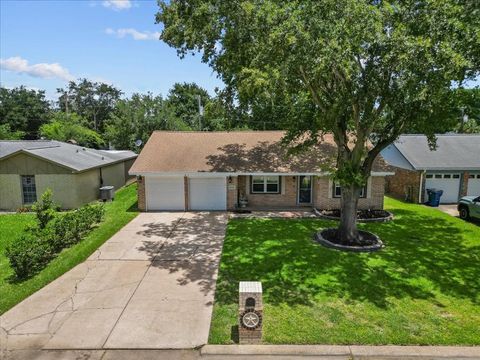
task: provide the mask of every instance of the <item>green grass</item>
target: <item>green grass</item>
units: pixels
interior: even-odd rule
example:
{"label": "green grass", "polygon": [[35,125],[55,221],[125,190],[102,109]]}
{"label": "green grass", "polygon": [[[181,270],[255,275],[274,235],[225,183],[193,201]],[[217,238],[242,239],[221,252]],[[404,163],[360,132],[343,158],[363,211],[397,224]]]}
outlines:
{"label": "green grass", "polygon": [[388,223],[364,224],[360,227],[375,232],[384,240],[387,248],[375,253],[348,253],[325,248],[312,241],[312,235],[321,228],[336,226],[335,222],[316,219],[236,219],[229,222],[220,268],[209,342],[216,344],[233,343],[237,320],[238,282],[244,280],[262,280],[264,295],[264,343],[280,344],[409,344],[480,345],[480,227],[445,214],[436,209],[410,204],[387,198],[385,207],[395,213],[395,220]]}
{"label": "green grass", "polygon": [[9,243],[14,241],[20,236],[26,225],[34,223],[34,214],[16,214],[0,215],[0,315],[30,295],[86,259],[102,244],[138,214],[136,207],[136,185],[131,185],[118,190],[115,195],[115,201],[106,204],[105,220],[84,239],[79,243],[61,252],[48,266],[35,276],[25,281],[19,282],[12,281],[13,270],[10,268],[8,260],[5,256],[5,249]]}

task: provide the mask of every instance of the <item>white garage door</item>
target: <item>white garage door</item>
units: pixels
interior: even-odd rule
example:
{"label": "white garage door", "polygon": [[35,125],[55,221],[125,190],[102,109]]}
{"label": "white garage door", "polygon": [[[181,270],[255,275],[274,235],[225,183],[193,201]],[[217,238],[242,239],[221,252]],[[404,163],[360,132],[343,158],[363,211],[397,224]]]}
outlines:
{"label": "white garage door", "polygon": [[208,178],[202,178],[189,178],[189,190],[190,210],[226,210],[226,177]]}
{"label": "white garage door", "polygon": [[480,196],[480,174],[470,174],[469,177],[468,181],[467,194],[469,196]]}
{"label": "white garage door", "polygon": [[185,206],[184,189],[184,177],[152,177],[146,176],[146,188],[145,193],[147,209],[148,211],[155,210],[184,210]]}
{"label": "white garage door", "polygon": [[[425,189],[429,189],[433,188],[444,191],[440,199],[440,203],[455,203],[459,200],[460,178],[460,174],[426,174],[426,178]],[[425,199],[428,199],[428,195],[429,194],[425,193]]]}

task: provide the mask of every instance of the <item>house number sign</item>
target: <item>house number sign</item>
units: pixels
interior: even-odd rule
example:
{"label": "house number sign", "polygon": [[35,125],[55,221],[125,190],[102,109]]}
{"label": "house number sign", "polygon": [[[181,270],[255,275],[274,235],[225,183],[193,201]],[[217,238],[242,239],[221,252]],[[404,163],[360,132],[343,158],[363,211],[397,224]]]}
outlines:
{"label": "house number sign", "polygon": [[261,323],[261,316],[255,311],[247,311],[243,314],[242,319],[242,325],[247,328],[250,329],[254,329],[258,327]]}

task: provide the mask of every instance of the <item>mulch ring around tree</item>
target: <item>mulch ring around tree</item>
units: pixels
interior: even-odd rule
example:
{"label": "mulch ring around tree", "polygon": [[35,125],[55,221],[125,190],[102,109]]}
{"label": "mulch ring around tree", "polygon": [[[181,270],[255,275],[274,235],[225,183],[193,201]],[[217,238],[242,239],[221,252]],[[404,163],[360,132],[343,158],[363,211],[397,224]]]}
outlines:
{"label": "mulch ring around tree", "polygon": [[359,238],[355,244],[346,244],[342,243],[338,235],[338,229],[334,228],[328,228],[314,234],[314,239],[315,241],[326,247],[344,251],[361,252],[370,252],[377,251],[383,248],[384,245],[380,238],[376,235],[367,231],[359,230]]}
{"label": "mulch ring around tree", "polygon": [[[357,210],[357,222],[385,222],[393,220],[393,215],[391,212],[384,210]],[[317,216],[325,219],[334,220],[340,220],[341,213],[339,209],[329,210],[322,210],[314,209]]]}

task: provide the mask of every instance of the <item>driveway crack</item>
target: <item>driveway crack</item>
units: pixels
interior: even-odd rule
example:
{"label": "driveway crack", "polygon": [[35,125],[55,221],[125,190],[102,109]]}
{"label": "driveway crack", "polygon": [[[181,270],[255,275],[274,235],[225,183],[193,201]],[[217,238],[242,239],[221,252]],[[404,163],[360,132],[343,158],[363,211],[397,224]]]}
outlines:
{"label": "driveway crack", "polygon": [[[109,333],[102,345],[103,346],[100,347],[104,349],[106,344],[110,338],[113,332],[124,313],[138,289],[140,285],[143,281],[150,268],[151,268],[155,259],[156,255],[155,256],[150,262],[145,271],[142,277],[138,283],[135,288],[124,307],[123,308],[120,314],[116,320]],[[177,227],[178,225],[185,215],[185,213],[183,213],[181,217],[177,220],[166,238],[166,240],[170,239],[171,236]]]}

